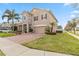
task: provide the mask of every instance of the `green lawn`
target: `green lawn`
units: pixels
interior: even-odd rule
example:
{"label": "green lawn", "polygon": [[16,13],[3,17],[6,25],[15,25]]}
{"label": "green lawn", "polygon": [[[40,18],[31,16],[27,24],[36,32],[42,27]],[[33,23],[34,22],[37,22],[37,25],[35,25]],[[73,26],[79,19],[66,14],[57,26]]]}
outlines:
{"label": "green lawn", "polygon": [[37,39],[39,40],[32,41],[29,43],[24,43],[23,45],[28,47],[36,49],[45,50],[49,51],[62,53],[74,55],[79,55],[79,40],[73,37],[66,33],[61,33],[63,34],[49,35],[45,35],[44,37]]}
{"label": "green lawn", "polygon": [[8,37],[15,36],[17,34],[11,33],[0,33],[0,37]]}
{"label": "green lawn", "polygon": [[0,49],[0,56],[5,56],[5,55]]}

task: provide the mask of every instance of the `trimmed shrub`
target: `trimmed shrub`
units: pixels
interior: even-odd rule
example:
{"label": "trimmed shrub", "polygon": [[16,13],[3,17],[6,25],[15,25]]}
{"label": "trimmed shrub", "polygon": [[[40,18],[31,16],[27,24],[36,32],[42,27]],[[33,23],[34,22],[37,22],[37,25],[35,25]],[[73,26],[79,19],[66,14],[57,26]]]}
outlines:
{"label": "trimmed shrub", "polygon": [[31,28],[30,27],[29,32],[33,32],[33,29]]}
{"label": "trimmed shrub", "polygon": [[52,32],[46,32],[46,34],[52,35],[56,35],[56,33]]}
{"label": "trimmed shrub", "polygon": [[0,31],[0,33],[3,33],[3,31]]}

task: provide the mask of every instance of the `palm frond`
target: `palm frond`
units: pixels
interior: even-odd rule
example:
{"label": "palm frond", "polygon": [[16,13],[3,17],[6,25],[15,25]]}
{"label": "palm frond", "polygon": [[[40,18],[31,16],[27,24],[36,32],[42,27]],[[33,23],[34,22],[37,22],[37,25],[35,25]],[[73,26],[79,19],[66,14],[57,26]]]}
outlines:
{"label": "palm frond", "polygon": [[7,9],[4,13],[5,14],[11,14],[11,11]]}
{"label": "palm frond", "polygon": [[14,18],[17,20],[18,20],[18,23],[20,18],[19,16]]}
{"label": "palm frond", "polygon": [[8,18],[7,20],[8,24],[9,22],[11,19],[12,18]]}
{"label": "palm frond", "polygon": [[2,21],[5,17],[10,17],[7,15],[3,15],[2,17]]}
{"label": "palm frond", "polygon": [[19,16],[20,15],[16,13],[15,16]]}
{"label": "palm frond", "polygon": [[15,15],[15,19],[19,21],[20,17],[19,18],[19,14],[16,13]]}
{"label": "palm frond", "polygon": [[7,9],[4,13],[2,17],[3,20],[6,16],[7,18],[7,19],[8,24],[10,20],[14,20],[12,21],[13,23],[15,19],[19,21],[20,18],[18,13],[15,13],[15,10],[9,10]]}

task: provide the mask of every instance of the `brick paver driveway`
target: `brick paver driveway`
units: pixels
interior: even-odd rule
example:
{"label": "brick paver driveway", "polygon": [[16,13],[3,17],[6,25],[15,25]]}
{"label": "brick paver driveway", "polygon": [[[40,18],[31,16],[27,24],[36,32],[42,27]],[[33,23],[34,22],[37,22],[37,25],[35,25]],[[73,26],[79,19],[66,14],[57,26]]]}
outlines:
{"label": "brick paver driveway", "polygon": [[8,39],[21,44],[25,42],[26,42],[26,43],[36,39],[42,37],[44,34],[30,33],[27,33],[23,34],[11,37],[7,37],[7,39]]}

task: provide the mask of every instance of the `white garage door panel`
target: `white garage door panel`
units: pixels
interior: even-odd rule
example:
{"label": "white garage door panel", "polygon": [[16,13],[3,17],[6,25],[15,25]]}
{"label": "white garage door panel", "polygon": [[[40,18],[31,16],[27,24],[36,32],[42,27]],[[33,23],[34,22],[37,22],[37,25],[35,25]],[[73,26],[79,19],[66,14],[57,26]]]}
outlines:
{"label": "white garage door panel", "polygon": [[35,33],[45,33],[45,27],[35,27],[34,30],[35,28]]}

